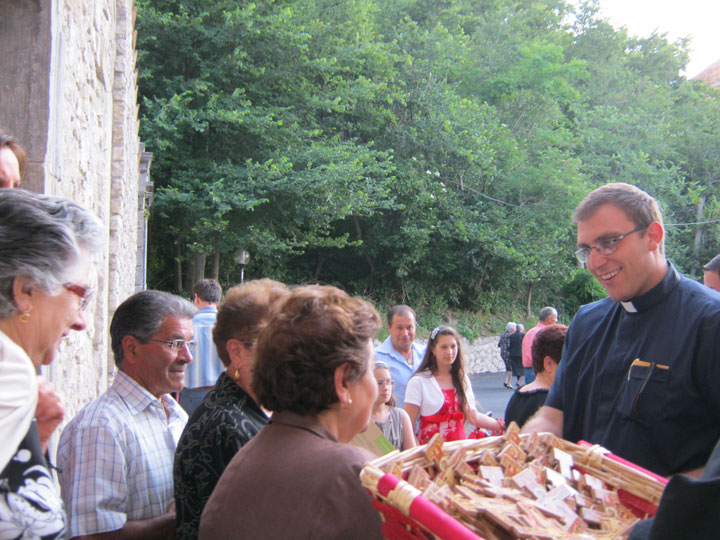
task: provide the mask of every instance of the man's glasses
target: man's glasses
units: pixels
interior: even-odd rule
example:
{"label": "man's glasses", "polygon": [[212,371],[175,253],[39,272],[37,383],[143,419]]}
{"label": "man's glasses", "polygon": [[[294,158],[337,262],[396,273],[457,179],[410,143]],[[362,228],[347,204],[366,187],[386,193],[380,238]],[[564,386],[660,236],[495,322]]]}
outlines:
{"label": "man's glasses", "polygon": [[79,307],[81,311],[84,311],[87,307],[94,293],[93,289],[89,287],[84,287],[80,285],[69,282],[63,284],[63,287],[80,298],[80,303]]}
{"label": "man's glasses", "polygon": [[378,387],[388,386],[391,387],[394,385],[394,381],[390,380],[379,380],[377,381]]}
{"label": "man's glasses", "polygon": [[151,339],[148,341],[163,343],[169,346],[173,351],[178,352],[187,346],[188,350],[193,353],[196,347],[197,343],[195,340],[191,340],[187,341],[181,339],[171,340]]}
{"label": "man's glasses", "polygon": [[615,252],[618,248],[619,241],[628,236],[636,232],[646,229],[648,226],[640,226],[618,237],[601,240],[594,246],[579,248],[575,253],[577,260],[581,263],[586,263],[590,256],[592,249],[594,249],[602,256],[608,256]]}

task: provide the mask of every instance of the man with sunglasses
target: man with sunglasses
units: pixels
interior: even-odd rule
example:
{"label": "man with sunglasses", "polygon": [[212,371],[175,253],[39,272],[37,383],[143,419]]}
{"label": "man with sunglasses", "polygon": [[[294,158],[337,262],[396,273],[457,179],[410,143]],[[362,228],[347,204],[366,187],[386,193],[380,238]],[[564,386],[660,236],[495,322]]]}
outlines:
{"label": "man with sunglasses", "polygon": [[644,191],[628,184],[613,183],[602,186],[588,195],[576,209],[572,219],[577,225],[577,257],[607,291],[609,297],[585,306],[578,311],[569,329],[560,366],[544,407],[524,428],[525,432],[550,431],[572,441],[585,440],[605,447],[616,454],[663,476],[698,470],[704,465],[720,435],[720,394],[716,388],[720,370],[720,295],[694,281],[681,276],[665,257],[663,221],[656,201]]}
{"label": "man with sunglasses", "polygon": [[173,462],[176,445],[188,418],[185,412],[169,394],[183,389],[185,368],[193,359],[193,317],[198,309],[185,299],[163,292],[150,290],[137,293],[126,300],[117,309],[110,324],[111,344],[118,370],[110,388],[98,398],[85,406],[65,428],[61,436],[57,455],[63,497],[69,520],[68,538],[175,538],[175,515],[173,497]]}

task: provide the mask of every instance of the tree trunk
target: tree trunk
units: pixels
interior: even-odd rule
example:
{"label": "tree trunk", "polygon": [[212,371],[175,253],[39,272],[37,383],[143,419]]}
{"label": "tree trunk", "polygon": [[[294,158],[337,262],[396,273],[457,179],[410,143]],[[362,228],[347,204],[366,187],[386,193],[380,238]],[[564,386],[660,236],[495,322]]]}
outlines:
{"label": "tree trunk", "polygon": [[531,314],[532,297],[533,293],[533,283],[530,283],[528,287],[528,294],[526,312],[526,314],[529,318]]}
{"label": "tree trunk", "polygon": [[324,260],[323,258],[319,258],[316,265],[313,277],[313,281],[316,283],[318,282],[320,273],[324,264]]}
{"label": "tree trunk", "polygon": [[358,240],[363,241],[361,250],[366,261],[369,267],[371,276],[375,274],[376,269],[373,261],[365,249],[364,246],[362,231],[359,220],[357,216],[353,216],[353,221],[355,228]]}
{"label": "tree trunk", "polygon": [[196,254],[193,261],[191,272],[191,279],[192,283],[188,285],[190,289],[198,281],[204,279],[205,273],[206,254]]}
{"label": "tree trunk", "polygon": [[211,277],[217,281],[219,281],[220,254],[220,251],[215,251],[213,254],[211,272]]}
{"label": "tree trunk", "polygon": [[175,272],[176,278],[175,287],[177,291],[182,292],[183,290],[183,278],[182,255],[182,239],[181,237],[176,240]]}

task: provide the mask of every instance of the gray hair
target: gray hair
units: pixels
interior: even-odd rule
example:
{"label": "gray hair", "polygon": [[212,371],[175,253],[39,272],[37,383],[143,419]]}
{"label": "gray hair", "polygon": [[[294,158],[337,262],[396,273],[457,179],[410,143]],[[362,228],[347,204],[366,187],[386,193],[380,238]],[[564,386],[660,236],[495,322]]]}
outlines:
{"label": "gray hair", "polygon": [[17,311],[13,291],[14,278],[20,276],[29,278],[39,288],[52,295],[57,293],[64,282],[68,268],[78,262],[83,251],[90,255],[96,254],[103,246],[104,230],[98,218],[89,211],[76,203],[67,199],[32,193],[21,189],[0,189],[0,318],[7,318]]}
{"label": "gray hair", "polygon": [[539,320],[543,322],[544,322],[553,316],[557,316],[557,311],[554,307],[550,306],[549,306],[542,308],[539,314]]}
{"label": "gray hair", "polygon": [[512,322],[508,322],[506,326],[506,332],[509,332],[516,329],[516,323]]}
{"label": "gray hair", "polygon": [[167,317],[175,317],[179,319],[191,319],[197,313],[197,309],[192,303],[185,299],[165,292],[153,290],[147,290],[136,293],[125,300],[116,310],[110,325],[111,345],[116,365],[120,366],[124,357],[122,341],[125,336],[130,335],[135,337],[142,343],[148,343],[153,336],[157,333]]}

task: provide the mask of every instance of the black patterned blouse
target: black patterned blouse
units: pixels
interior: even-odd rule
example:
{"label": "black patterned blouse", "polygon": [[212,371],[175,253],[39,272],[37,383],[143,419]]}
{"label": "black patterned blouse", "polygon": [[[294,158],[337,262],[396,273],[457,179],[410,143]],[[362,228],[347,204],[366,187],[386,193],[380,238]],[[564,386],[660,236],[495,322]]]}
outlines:
{"label": "black patterned blouse", "polygon": [[226,373],[222,373],[215,386],[208,394],[188,422],[177,446],[174,464],[174,482],[176,509],[177,535],[178,540],[196,540],[201,515],[205,505],[224,470],[239,449],[258,433],[268,422],[267,416],[247,393],[238,386]]}

